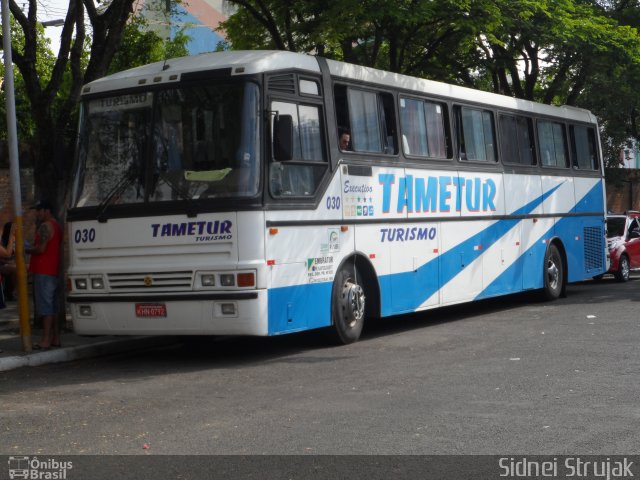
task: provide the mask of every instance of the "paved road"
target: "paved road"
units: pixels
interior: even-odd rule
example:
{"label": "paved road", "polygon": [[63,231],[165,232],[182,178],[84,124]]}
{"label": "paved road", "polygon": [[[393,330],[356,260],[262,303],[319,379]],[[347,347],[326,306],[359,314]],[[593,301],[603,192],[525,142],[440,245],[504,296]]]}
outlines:
{"label": "paved road", "polygon": [[222,338],[199,344],[185,344],[74,362],[0,372],[0,455],[66,454],[386,454],[636,454],[640,438],[640,279],[636,278],[625,285],[609,280],[570,286],[567,298],[551,303],[537,302],[529,296],[516,296],[383,321],[368,327],[361,342],[349,346],[328,348],[318,336],[307,334],[268,339]]}

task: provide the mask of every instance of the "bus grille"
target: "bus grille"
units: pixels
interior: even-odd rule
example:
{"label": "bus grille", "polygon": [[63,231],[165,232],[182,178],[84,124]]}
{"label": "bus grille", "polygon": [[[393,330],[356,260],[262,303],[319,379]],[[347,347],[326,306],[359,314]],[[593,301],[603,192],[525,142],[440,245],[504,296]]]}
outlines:
{"label": "bus grille", "polygon": [[604,268],[604,233],[602,227],[584,227],[584,251],[585,271],[598,270]]}
{"label": "bus grille", "polygon": [[176,272],[159,272],[137,273],[111,273],[107,275],[108,284],[111,291],[125,291],[129,292],[150,291],[170,291],[186,289],[191,289],[193,281],[193,271],[178,271]]}

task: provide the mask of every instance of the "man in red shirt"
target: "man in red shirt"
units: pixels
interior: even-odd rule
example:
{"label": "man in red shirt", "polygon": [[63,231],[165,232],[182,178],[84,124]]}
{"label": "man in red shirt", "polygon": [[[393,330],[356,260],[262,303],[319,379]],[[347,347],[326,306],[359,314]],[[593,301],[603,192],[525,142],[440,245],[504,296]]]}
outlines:
{"label": "man in red shirt", "polygon": [[34,349],[47,349],[60,346],[60,341],[58,323],[58,316],[57,293],[60,263],[60,250],[62,239],[62,231],[59,224],[52,215],[52,206],[50,202],[43,200],[31,208],[36,210],[36,219],[38,226],[33,246],[25,249],[26,253],[31,255],[29,270],[33,275],[36,314],[42,318],[43,332],[40,343],[33,346]]}

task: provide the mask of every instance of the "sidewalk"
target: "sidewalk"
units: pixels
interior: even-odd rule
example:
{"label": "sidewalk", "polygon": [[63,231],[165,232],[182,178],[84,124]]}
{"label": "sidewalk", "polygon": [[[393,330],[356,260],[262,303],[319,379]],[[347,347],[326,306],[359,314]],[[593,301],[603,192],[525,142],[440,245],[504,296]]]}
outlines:
{"label": "sidewalk", "polygon": [[[75,334],[72,329],[71,319],[67,316],[67,321],[61,332],[61,347],[45,350],[33,350],[28,353],[24,352],[20,330],[18,309],[16,301],[8,301],[6,309],[0,309],[0,372],[17,368],[63,362],[79,359],[124,352],[137,349],[148,348],[170,344],[175,342],[175,338],[169,337],[123,336],[125,337],[111,336],[84,337]],[[38,343],[42,330],[32,327],[32,344]],[[30,317],[33,318],[33,308],[30,306]]]}

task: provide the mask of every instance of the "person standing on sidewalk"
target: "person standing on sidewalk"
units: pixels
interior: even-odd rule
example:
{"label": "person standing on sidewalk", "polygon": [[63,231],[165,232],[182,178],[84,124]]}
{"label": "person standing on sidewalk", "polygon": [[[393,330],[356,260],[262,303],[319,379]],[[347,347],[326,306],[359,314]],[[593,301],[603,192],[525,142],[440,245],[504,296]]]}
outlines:
{"label": "person standing on sidewalk", "polygon": [[60,225],[53,216],[52,212],[53,208],[50,202],[46,200],[40,200],[32,209],[36,210],[37,232],[32,247],[24,249],[26,253],[31,255],[29,271],[33,275],[35,314],[42,319],[43,331],[39,344],[32,345],[34,349],[47,349],[60,346],[60,341],[58,321],[57,291],[59,278],[60,258],[60,250],[62,239],[62,230]]}

